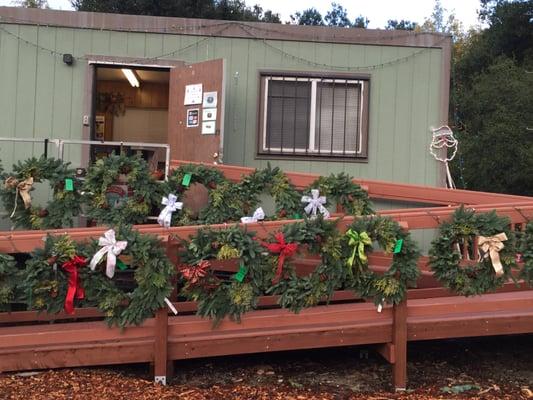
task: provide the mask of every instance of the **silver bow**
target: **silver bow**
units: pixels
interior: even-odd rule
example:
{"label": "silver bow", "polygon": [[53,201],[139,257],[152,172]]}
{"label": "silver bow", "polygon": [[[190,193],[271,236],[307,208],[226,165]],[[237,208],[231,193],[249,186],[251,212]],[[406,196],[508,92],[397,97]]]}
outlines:
{"label": "silver bow", "polygon": [[311,218],[316,218],[317,210],[322,214],[324,218],[329,218],[330,214],[328,210],[323,206],[326,202],[326,196],[319,196],[319,189],[311,189],[311,196],[302,196],[301,201],[309,204],[305,208],[305,212],[311,215]]}
{"label": "silver bow", "polygon": [[116,257],[127,247],[128,241],[116,241],[115,232],[112,228],[104,233],[104,236],[99,238],[98,244],[103,247],[92,257],[90,264],[90,269],[94,271],[97,265],[98,265],[105,255],[107,255],[106,274],[109,278],[113,278],[115,270],[116,262]]}
{"label": "silver bow", "polygon": [[261,208],[263,207],[258,207],[254,212],[253,216],[251,217],[246,216],[241,218],[241,223],[252,223],[260,221],[258,220],[262,220],[265,218],[265,214],[263,209]]}
{"label": "silver bow", "polygon": [[177,197],[173,194],[169,194],[168,198],[163,196],[162,203],[165,207],[160,213],[156,221],[162,226],[166,227],[166,228],[170,227],[171,223],[172,213],[178,210],[181,210],[183,206],[183,202],[177,202]]}

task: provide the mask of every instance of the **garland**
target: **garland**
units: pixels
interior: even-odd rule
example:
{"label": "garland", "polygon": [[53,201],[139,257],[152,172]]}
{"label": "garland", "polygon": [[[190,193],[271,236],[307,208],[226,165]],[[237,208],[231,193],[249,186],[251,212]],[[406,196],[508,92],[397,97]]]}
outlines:
{"label": "garland", "polygon": [[9,255],[0,254],[0,312],[9,311],[11,310],[11,303],[15,301],[18,296],[16,294],[16,285],[19,280],[19,272],[16,266],[15,260]]}
{"label": "garland", "polygon": [[522,268],[521,278],[525,280],[530,286],[533,286],[533,222],[529,222],[526,226],[526,229],[522,238],[521,245],[521,251],[524,263],[523,270]]}
{"label": "garland", "polygon": [[136,224],[145,222],[154,207],[158,206],[161,201],[161,189],[151,175],[148,166],[144,160],[138,156],[131,157],[113,154],[103,159],[99,159],[89,167],[83,186],[87,208],[87,216],[100,224],[109,224],[114,225],[123,223]]}
{"label": "garland", "polygon": [[[430,251],[430,265],[436,278],[447,288],[459,294],[467,296],[476,295],[494,291],[505,283],[508,279],[512,278],[511,269],[516,266],[515,261],[516,252],[514,235],[509,228],[510,221],[506,218],[498,217],[495,212],[477,214],[472,210],[461,207],[453,215],[451,221],[441,224],[439,231],[439,237],[433,241]],[[473,254],[474,243],[481,240],[490,239],[485,248],[480,245],[480,254],[484,256],[479,260],[479,254]],[[463,252],[467,252],[471,261],[467,261],[467,265],[460,265]],[[502,267],[500,272],[498,262],[495,256],[499,258]]]}
{"label": "garland", "polygon": [[43,310],[52,314],[58,313],[63,309],[69,314],[74,314],[75,307],[97,307],[105,314],[106,320],[110,325],[117,325],[122,327],[133,324],[141,324],[145,319],[153,316],[155,311],[163,306],[172,289],[170,281],[174,273],[174,268],[167,258],[157,238],[141,234],[126,227],[118,229],[117,239],[127,241],[128,245],[118,256],[117,265],[120,270],[112,280],[101,271],[105,270],[106,258],[99,262],[94,272],[89,268],[89,261],[100,248],[97,240],[85,245],[74,242],[68,235],[56,236],[47,236],[44,248],[36,250],[27,262],[22,285],[25,295],[25,299],[29,309]]}
{"label": "garland", "polygon": [[[211,318],[217,323],[227,315],[233,320],[239,321],[242,314],[257,307],[258,296],[262,295],[262,289],[272,279],[272,275],[261,254],[263,250],[252,234],[237,227],[233,227],[228,229],[216,231],[208,229],[199,230],[188,242],[184,242],[184,250],[180,255],[181,265],[179,269],[183,285],[180,294],[193,301],[198,301],[198,315]],[[216,272],[216,265],[224,262],[239,265],[239,272],[228,279],[228,275]]]}
{"label": "garland", "polygon": [[[390,218],[377,216],[359,218],[348,228],[343,241],[343,251],[345,255],[345,267],[348,268],[349,274],[352,278],[352,288],[363,297],[372,297],[375,303],[380,308],[384,303],[397,304],[406,298],[408,287],[415,287],[419,274],[417,263],[420,254],[416,244],[412,239],[409,232],[402,229],[398,223]],[[367,254],[372,250],[375,241],[384,252],[393,254],[391,266],[382,274],[378,274],[368,268]]]}
{"label": "garland", "polygon": [[[0,197],[7,212],[11,214],[11,219],[16,227],[21,227],[27,229],[52,229],[73,226],[73,219],[80,214],[81,196],[79,192],[80,183],[75,177],[74,170],[68,168],[70,164],[51,158],[40,157],[42,158],[31,158],[23,162],[19,162],[14,166],[11,174],[3,174],[4,181],[0,191]],[[47,203],[45,208],[39,207],[32,204],[31,193],[34,189],[33,184],[48,181],[53,192],[53,200]]]}

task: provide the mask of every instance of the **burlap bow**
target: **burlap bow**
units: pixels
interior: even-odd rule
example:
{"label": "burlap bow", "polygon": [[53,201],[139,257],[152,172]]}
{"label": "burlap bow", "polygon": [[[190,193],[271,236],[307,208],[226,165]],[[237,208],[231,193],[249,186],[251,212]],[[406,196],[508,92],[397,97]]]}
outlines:
{"label": "burlap bow", "polygon": [[12,213],[10,217],[14,216],[17,206],[17,197],[19,193],[24,203],[25,208],[28,209],[31,205],[31,200],[30,191],[34,182],[33,177],[29,177],[22,181],[20,181],[14,177],[8,177],[3,184],[6,189],[16,189],[15,198],[15,205]]}
{"label": "burlap bow", "polygon": [[496,235],[488,237],[482,236],[478,236],[478,244],[479,248],[483,253],[480,259],[487,259],[489,256],[490,258],[497,277],[503,275],[503,267],[500,260],[499,252],[504,248],[504,244],[501,242],[508,240],[507,235],[503,232]]}

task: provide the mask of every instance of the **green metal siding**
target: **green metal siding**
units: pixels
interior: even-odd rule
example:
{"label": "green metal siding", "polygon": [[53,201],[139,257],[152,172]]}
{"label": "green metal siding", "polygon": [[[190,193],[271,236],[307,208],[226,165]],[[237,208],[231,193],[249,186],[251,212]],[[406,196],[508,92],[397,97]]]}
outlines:
{"label": "green metal siding", "polygon": [[[282,41],[265,41],[258,39],[208,37],[147,33],[105,31],[8,24],[3,23],[2,27],[30,42],[54,51],[82,56],[87,54],[138,57],[155,57],[182,49],[167,58],[195,62],[218,58],[226,58],[225,163],[258,167],[266,166],[267,160],[255,160],[259,79],[258,70],[265,69],[296,71],[327,71],[328,67],[311,64],[344,65],[355,67],[381,64],[414,54],[406,60],[374,69],[357,71],[370,74],[369,157],[366,163],[323,161],[270,160],[285,169],[325,174],[331,172],[344,171],[356,177],[432,185],[437,185],[439,164],[429,155],[430,127],[439,124],[441,63],[443,55],[440,49]],[[59,57],[0,31],[0,137],[19,137],[81,138],[85,79],[87,61],[79,60],[71,67],[65,65]],[[27,158],[31,153],[40,154],[41,147],[36,145],[0,143],[0,158],[8,169],[14,160]],[[66,156],[76,164],[80,158],[81,150],[68,145]],[[268,43],[295,57],[288,56],[271,48]],[[298,56],[312,62],[304,62]]]}

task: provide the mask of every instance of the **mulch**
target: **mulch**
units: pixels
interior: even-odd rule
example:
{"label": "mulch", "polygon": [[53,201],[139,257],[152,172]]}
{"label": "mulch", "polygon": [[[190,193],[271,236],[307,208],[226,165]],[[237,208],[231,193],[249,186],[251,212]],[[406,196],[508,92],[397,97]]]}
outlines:
{"label": "mulch", "polygon": [[209,399],[322,400],[358,399],[377,400],[395,399],[402,400],[453,399],[533,399],[533,335],[409,343],[409,390],[402,393],[392,393],[390,385],[391,367],[368,347],[356,347],[275,353],[181,361],[175,363],[175,376],[166,387],[153,383],[147,364],[100,368],[77,368],[13,374],[8,373],[0,374],[0,399],[48,400],[61,399],[127,399],[131,400],[162,399],[205,400]]}

